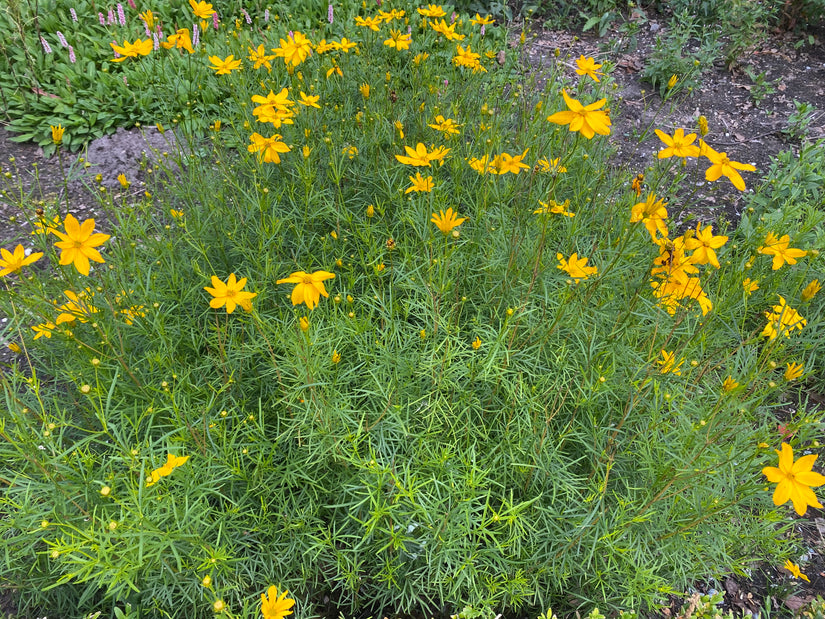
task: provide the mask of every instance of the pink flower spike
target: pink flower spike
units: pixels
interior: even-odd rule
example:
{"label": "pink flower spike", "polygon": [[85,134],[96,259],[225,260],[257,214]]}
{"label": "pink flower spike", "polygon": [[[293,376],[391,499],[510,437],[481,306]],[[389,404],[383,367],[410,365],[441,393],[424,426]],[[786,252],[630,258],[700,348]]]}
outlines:
{"label": "pink flower spike", "polygon": [[268,9],[266,9],[264,13],[264,19],[265,23],[268,23],[270,16],[270,10]]}
{"label": "pink flower spike", "polygon": [[124,85],[128,86],[128,82],[127,77],[126,75],[123,75],[123,79]]}
{"label": "pink flower spike", "polygon": [[160,46],[159,38],[157,33],[153,33],[152,35],[153,39],[153,47],[154,51],[155,51],[159,50]]}
{"label": "pink flower spike", "polygon": [[[115,58],[119,58],[120,56],[120,54],[115,50],[113,50],[113,53]],[[117,41],[113,41],[113,43],[114,45],[118,45]]]}
{"label": "pink flower spike", "polygon": [[485,31],[486,27],[484,23],[483,25],[482,23],[480,31],[481,36],[483,36],[485,35]]}
{"label": "pink flower spike", "polygon": [[328,7],[328,13],[327,17],[330,24],[332,24],[334,20],[333,9],[333,5],[331,2]]}
{"label": "pink flower spike", "polygon": [[108,15],[107,24],[111,25],[115,23],[115,18],[113,9],[110,8],[108,11]]}
{"label": "pink flower spike", "polygon": [[78,18],[76,12],[74,8],[70,8],[70,14],[74,22],[78,22]]}
{"label": "pink flower spike", "polygon": [[106,21],[104,15],[100,12],[98,13],[100,25],[104,26],[106,25]]}
{"label": "pink flower spike", "polygon": [[136,9],[136,5],[134,1],[135,0],[127,0],[128,3],[131,9]]}
{"label": "pink flower spike", "polygon": [[71,63],[76,63],[76,58],[75,53],[73,48],[70,44],[68,47],[69,53],[69,58]]}
{"label": "pink flower spike", "polygon": [[52,50],[49,45],[47,41],[41,35],[40,40],[46,54],[51,54]]}
{"label": "pink flower spike", "polygon": [[218,30],[219,19],[218,14],[217,12],[216,12],[212,14],[213,28],[216,30]]}
{"label": "pink flower spike", "polygon": [[62,47],[66,48],[69,46],[64,36],[61,31],[56,31],[56,36],[57,36]]}
{"label": "pink flower spike", "polygon": [[151,36],[151,32],[148,25],[145,21],[141,20],[142,21],[145,29],[146,36],[149,37]]}
{"label": "pink flower spike", "polygon": [[456,19],[457,15],[454,11],[451,16],[451,24],[454,24]]}
{"label": "pink flower spike", "polygon": [[244,15],[245,19],[247,24],[250,25],[252,24],[252,21],[250,16],[246,10],[242,8],[241,10]]}
{"label": "pink flower spike", "polygon": [[126,24],[124,9],[123,10],[122,4],[118,3],[117,6],[117,13],[120,26],[125,26]]}

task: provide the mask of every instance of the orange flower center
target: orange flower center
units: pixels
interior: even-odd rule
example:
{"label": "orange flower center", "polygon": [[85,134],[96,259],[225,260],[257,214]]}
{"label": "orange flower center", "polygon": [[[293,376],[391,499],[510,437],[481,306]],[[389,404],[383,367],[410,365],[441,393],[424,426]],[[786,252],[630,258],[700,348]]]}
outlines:
{"label": "orange flower center", "polygon": [[311,276],[309,275],[304,275],[301,283],[305,285],[312,285],[313,281]]}

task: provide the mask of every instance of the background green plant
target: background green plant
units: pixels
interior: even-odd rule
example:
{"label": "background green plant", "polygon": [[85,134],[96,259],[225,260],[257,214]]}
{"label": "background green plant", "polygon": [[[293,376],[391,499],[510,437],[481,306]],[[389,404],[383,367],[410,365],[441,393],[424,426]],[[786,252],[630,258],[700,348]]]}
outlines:
{"label": "background green plant", "polygon": [[[781,378],[788,360],[821,367],[822,294],[803,306],[800,291],[814,276],[824,280],[821,255],[774,273],[768,257],[755,254],[769,231],[792,234],[794,246],[821,251],[823,213],[812,181],[823,169],[814,150],[779,161],[721,253],[722,269],[701,274],[715,309],[705,317],[692,307],[671,316],[655,304],[648,275],[657,250],[640,224],[629,224],[632,174],[615,168],[610,139],[587,140],[545,120],[563,107],[561,86],[588,104],[613,92],[609,75],[597,86],[558,64],[546,75],[529,77],[513,52],[500,67],[501,34],[481,38],[462,15],[463,44],[481,52],[486,74],[474,75],[450,64],[455,48],[422,29],[411,5],[413,31],[413,53],[398,54],[381,45],[385,34],[353,29],[351,13],[309,32],[314,41],[344,34],[359,40],[360,54],[313,56],[290,74],[283,66],[216,77],[202,55],[124,62],[131,86],[145,68],[168,64],[151,91],[157,102],[188,101],[201,117],[196,125],[171,103],[159,104],[160,119],[192,142],[167,163],[148,164],[157,183],[137,201],[128,193],[99,192],[108,218],[106,260],[88,279],[57,265],[51,238],[35,237],[46,258],[0,293],[0,308],[10,319],[3,333],[24,348],[18,364],[3,380],[6,410],[0,427],[3,494],[0,545],[7,560],[2,582],[20,592],[23,609],[45,609],[59,617],[131,607],[142,616],[210,616],[215,599],[224,599],[233,615],[255,617],[260,594],[270,583],[288,588],[297,599],[296,617],[309,617],[331,607],[367,613],[546,608],[555,605],[647,608],[699,578],[745,570],[757,558],[779,563],[795,549],[786,507],[774,508],[760,469],[775,462],[778,416],[800,450],[822,435],[821,415],[810,410],[800,387]],[[306,110],[281,131],[292,148],[280,165],[259,164],[247,150],[250,131],[269,132],[252,116],[251,96],[286,87],[320,95],[323,110]],[[412,170],[393,157],[418,141],[452,148],[445,165],[430,169],[437,186],[432,194],[404,194]],[[275,46],[295,24],[281,15],[268,32],[226,22],[207,52],[242,57],[251,42]],[[479,176],[466,159],[526,151],[529,164],[559,156],[566,173]],[[290,306],[288,288],[274,283],[295,270],[335,271],[328,298],[312,312]],[[87,288],[101,312],[33,342],[29,326],[52,318],[66,291]],[[203,286],[230,273],[248,278],[255,312],[211,310]],[[768,342],[758,335],[779,293],[809,321],[801,334]],[[599,276],[575,285],[557,266],[556,253],[587,255]],[[468,218],[455,237],[444,237],[428,220],[449,206]],[[172,452],[191,460],[149,489],[145,477]],[[652,160],[646,177],[651,192],[670,187],[672,162]],[[536,216],[539,200],[570,200],[575,217]],[[457,119],[463,135],[448,141],[428,125],[438,113]],[[681,376],[660,373],[656,361],[664,348],[685,359]],[[218,120],[222,125],[204,147],[195,130]],[[746,298],[740,283],[744,276],[760,280],[760,289]],[[728,395],[720,386],[729,374],[743,385]],[[197,85],[182,98],[174,73]],[[127,322],[122,311],[135,305],[146,315]],[[412,54],[426,50],[431,55],[413,71]],[[22,214],[34,221],[32,206],[21,200]],[[791,173],[811,182],[784,185]],[[297,321],[308,313],[310,330],[302,332]],[[344,75],[325,76],[335,61]]]}

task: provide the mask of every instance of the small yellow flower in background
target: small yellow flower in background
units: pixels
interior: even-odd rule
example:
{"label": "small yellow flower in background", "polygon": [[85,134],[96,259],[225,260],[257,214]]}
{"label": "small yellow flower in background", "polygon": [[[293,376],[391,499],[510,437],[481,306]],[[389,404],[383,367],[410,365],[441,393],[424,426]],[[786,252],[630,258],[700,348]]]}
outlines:
{"label": "small yellow flower in background", "polygon": [[11,253],[4,248],[0,248],[0,278],[20,270],[23,267],[33,263],[43,256],[43,252],[33,252],[28,256],[26,256],[24,247],[19,243]]}
{"label": "small yellow flower in background", "polygon": [[487,26],[493,24],[495,20],[488,15],[481,17],[477,12],[474,18],[470,18],[470,23],[474,25],[483,26]]}
{"label": "small yellow flower in background", "polygon": [[307,317],[305,316],[304,316],[299,319],[299,324],[301,331],[305,332],[308,331],[309,327],[309,322]]}
{"label": "small yellow flower in background", "polygon": [[184,212],[180,210],[172,209],[170,209],[170,214],[173,218],[178,219],[183,219],[184,217]]}
{"label": "small yellow flower in background", "polygon": [[309,107],[313,107],[321,110],[321,106],[318,103],[320,96],[318,95],[308,95],[301,91],[299,91],[300,99],[297,100],[297,103]]}
{"label": "small yellow flower in background", "polygon": [[56,325],[50,322],[47,322],[42,324],[33,326],[31,327],[35,334],[33,339],[36,340],[44,336],[50,340],[52,334],[52,330],[55,329]]}
{"label": "small yellow flower in background", "polygon": [[431,192],[434,187],[433,177],[429,176],[425,178],[417,171],[416,175],[408,177],[412,184],[405,192],[406,195],[412,192]]}
{"label": "small yellow flower in background", "polygon": [[699,134],[703,137],[707,135],[709,131],[708,123],[707,119],[704,115],[700,115],[697,121],[697,125],[699,130]]}
{"label": "small yellow flower in background", "polygon": [[311,274],[300,271],[292,273],[288,278],[277,280],[276,284],[291,283],[296,284],[291,294],[291,298],[293,305],[298,305],[305,302],[311,311],[318,303],[321,296],[328,297],[329,295],[324,286],[323,281],[334,278],[336,274],[324,271],[317,271]]}
{"label": "small yellow flower in background", "polygon": [[211,576],[207,575],[206,574],[201,581],[202,586],[207,587],[207,588],[211,586],[212,582]]}
{"label": "small yellow flower in background", "polygon": [[131,183],[123,173],[122,173],[118,175],[117,179],[120,184],[124,189],[128,189],[130,187]]}
{"label": "small yellow flower in background", "polygon": [[371,86],[367,83],[363,84],[359,86],[359,91],[364,98],[369,98],[371,90]]}
{"label": "small yellow flower in background", "polygon": [[65,290],[64,294],[69,298],[69,302],[63,304],[57,307],[57,311],[61,312],[55,319],[55,325],[59,325],[66,322],[73,322],[76,320],[86,323],[91,315],[100,311],[92,302],[92,293],[88,288],[77,294],[70,290]]}
{"label": "small yellow flower in background", "polygon": [[284,590],[279,597],[278,590],[275,586],[270,586],[266,594],[261,594],[261,610],[263,615],[263,619],[280,619],[294,612],[290,609],[294,606],[295,601],[287,597],[288,591]]}
{"label": "small yellow flower in background", "polygon": [[567,168],[560,165],[560,158],[553,159],[539,159],[537,163],[538,172],[547,173],[551,172],[555,174],[567,172]]}
{"label": "small yellow flower in background", "polygon": [[570,132],[580,132],[586,139],[592,139],[595,134],[609,135],[611,122],[606,112],[599,109],[606,104],[606,98],[584,107],[578,100],[571,98],[563,89],[562,94],[569,110],[555,113],[547,118],[549,122],[562,125],[569,125]]}
{"label": "small yellow flower in background", "polygon": [[22,349],[21,348],[16,342],[9,342],[7,345],[8,349],[15,353],[20,353]]}
{"label": "small yellow flower in background", "polygon": [[759,288],[758,284],[758,280],[752,280],[749,278],[745,278],[742,282],[742,286],[745,293],[749,296],[756,290]]}
{"label": "small yellow flower in background", "polygon": [[766,238],[762,246],[757,249],[758,253],[773,256],[772,270],[777,270],[783,266],[786,262],[791,265],[796,264],[798,258],[806,256],[807,252],[804,250],[788,247],[790,240],[789,235],[783,235],[780,239],[771,231]]}
{"label": "small yellow flower in background", "polygon": [[258,295],[257,293],[245,292],[243,290],[248,278],[242,278],[236,281],[236,277],[233,272],[228,278],[226,283],[222,282],[217,276],[211,276],[212,287],[204,287],[204,290],[211,294],[214,298],[210,300],[210,307],[217,309],[225,305],[228,314],[232,314],[238,305],[246,311],[252,311],[251,299]]}
{"label": "small yellow flower in background", "polygon": [[65,218],[64,225],[65,233],[54,229],[53,233],[60,238],[60,242],[55,243],[55,247],[61,249],[59,264],[64,265],[73,264],[81,274],[88,275],[90,270],[89,259],[101,264],[105,262],[99,252],[93,248],[103,244],[111,236],[103,233],[94,233],[95,219],[85,219],[82,226],[73,215],[69,214]]}
{"label": "small yellow flower in background", "polygon": [[643,173],[638,173],[634,178],[631,184],[632,188],[636,194],[637,197],[639,197],[642,191],[645,177]]}
{"label": "small yellow flower in background", "polygon": [[791,330],[795,328],[801,330],[807,323],[805,319],[794,309],[786,305],[785,299],[780,295],[780,305],[774,305],[771,312],[765,312],[768,322],[761,334],[772,340],[780,334],[790,339]]}
{"label": "small yellow flower in background", "polygon": [[308,145],[304,145],[302,148],[302,154],[305,159],[308,159],[310,155],[311,151],[310,147]]}
{"label": "small yellow flower in background", "polygon": [[213,611],[216,613],[220,613],[226,610],[226,605],[224,601],[220,599],[217,599],[213,604]]}
{"label": "small yellow flower in background", "polygon": [[585,280],[597,274],[597,267],[593,266],[589,267],[584,265],[589,261],[587,257],[578,258],[577,253],[571,254],[569,259],[565,259],[562,253],[557,253],[556,257],[559,262],[557,268],[566,272],[573,278],[577,284],[580,280]]}
{"label": "small yellow flower in background", "polygon": [[429,54],[425,52],[424,52],[417,54],[413,59],[413,63],[417,66],[419,66],[421,62],[425,61],[428,57],[429,59]]}
{"label": "small yellow flower in background", "polygon": [[419,333],[420,337],[422,340],[426,339],[427,334],[425,329],[421,329]]}
{"label": "small yellow flower in background", "polygon": [[222,123],[221,120],[217,120],[212,124],[209,126],[210,130],[217,132],[219,132],[221,128]]}
{"label": "small yellow flower in background", "polygon": [[161,477],[169,476],[174,470],[187,462],[190,456],[176,456],[168,452],[166,463],[161,467],[152,471],[147,479],[146,486],[150,487],[159,481]]}
{"label": "small yellow flower in background", "polygon": [[337,364],[339,363],[341,359],[341,355],[339,354],[337,350],[334,350],[332,355],[332,359],[331,359],[333,364]]}
{"label": "small yellow flower in background", "polygon": [[278,134],[273,135],[267,138],[255,132],[250,137],[251,144],[247,147],[249,152],[257,153],[258,162],[269,162],[279,164],[281,161],[280,154],[290,152],[290,148],[286,143],[282,142],[282,136]]}
{"label": "small yellow flower in background", "polygon": [[61,224],[59,216],[53,217],[51,221],[47,220],[44,216],[39,216],[37,221],[33,222],[34,229],[32,230],[31,235],[35,235],[46,234],[54,232]]}
{"label": "small yellow flower in background", "polygon": [[375,209],[373,205],[372,204],[368,205],[368,206],[366,210],[366,214],[368,218],[370,218],[374,217],[375,213]]}
{"label": "small yellow flower in background", "polygon": [[472,52],[470,45],[468,43],[466,50],[460,45],[457,45],[456,50],[456,54],[452,59],[453,65],[466,67],[472,69],[473,73],[484,72],[488,71],[480,64],[480,54],[478,53]]}
{"label": "small yellow flower in background", "polygon": [[59,145],[62,143],[63,137],[65,130],[59,123],[57,126],[50,126],[52,138],[52,140],[55,145]]}
{"label": "small yellow flower in background", "polygon": [[746,186],[738,170],[749,171],[756,171],[755,165],[745,164],[729,160],[726,153],[719,153],[713,149],[704,142],[700,140],[700,150],[701,154],[710,160],[713,165],[706,170],[705,176],[707,181],[712,182],[717,180],[722,176],[726,176],[738,190],[744,191]]}
{"label": "small yellow flower in background", "polygon": [[586,57],[582,54],[576,61],[577,66],[576,73],[581,76],[590,76],[594,81],[599,82],[599,76],[603,74],[597,70],[602,67],[602,64],[597,64],[593,57]]}
{"label": "small yellow flower in background", "polygon": [[369,17],[365,18],[356,15],[355,20],[356,25],[369,28],[371,30],[375,31],[379,31],[379,27],[383,20],[380,16]]}
{"label": "small yellow flower in background", "polygon": [[790,499],[797,514],[801,516],[805,515],[808,506],[822,508],[815,494],[811,488],[822,486],[825,482],[825,476],[812,471],[813,465],[817,458],[814,454],[803,456],[794,463],[792,447],[787,443],[782,442],[782,452],[776,451],[779,457],[779,467],[766,467],[761,471],[767,478],[769,482],[778,484],[773,495],[773,501],[775,505],[782,505]]}
{"label": "small yellow flower in background", "polygon": [[296,67],[304,61],[312,52],[312,45],[310,40],[299,31],[294,31],[286,39],[280,39],[280,47],[271,49],[278,57],[282,57],[286,65]]}
{"label": "small yellow flower in background", "polygon": [[390,38],[384,41],[384,45],[390,47],[394,48],[399,51],[408,50],[411,44],[411,34],[401,34],[399,30],[391,29]]}
{"label": "small yellow flower in background", "polygon": [[736,381],[729,375],[725,380],[722,385],[725,392],[729,392],[735,390],[740,384]]}
{"label": "small yellow flower in background", "polygon": [[658,152],[658,159],[669,158],[674,156],[683,158],[692,157],[699,157],[700,153],[700,148],[692,143],[698,138],[695,132],[684,136],[684,129],[676,129],[672,137],[657,129],[654,131],[660,140],[665,143],[666,147]]}
{"label": "small yellow flower in background", "polygon": [[692,263],[700,265],[705,264],[710,264],[719,270],[720,266],[715,250],[721,248],[728,240],[728,236],[714,236],[712,232],[712,226],[708,226],[703,230],[701,227],[701,223],[697,223],[696,232],[684,242],[685,249],[694,251],[691,257]]}
{"label": "small yellow flower in background", "polygon": [[395,20],[403,18],[405,15],[405,10],[392,9],[391,11],[387,11],[379,10],[378,14],[385,23],[389,23]]}
{"label": "small yellow flower in background", "polygon": [[668,86],[668,89],[672,89],[677,84],[678,80],[677,74],[673,74],[669,79],[667,86]]}
{"label": "small yellow flower in background", "polygon": [[342,153],[346,154],[349,158],[351,161],[359,152],[356,146],[349,146],[342,149]]}
{"label": "small yellow flower in background", "polygon": [[790,381],[794,380],[802,376],[804,372],[804,365],[791,362],[786,364],[787,366],[784,375],[785,380]]}
{"label": "small yellow flower in background", "polygon": [[100,488],[100,494],[105,497],[109,496],[111,492],[111,487],[107,485],[105,485]]}
{"label": "small yellow flower in background", "polygon": [[662,349],[661,351],[662,359],[656,361],[660,367],[658,371],[662,374],[672,373],[676,375],[681,375],[681,367],[684,362],[684,358],[677,362],[675,355],[675,351],[671,352]]}
{"label": "small yellow flower in background", "polygon": [[154,26],[155,22],[154,16],[151,10],[146,10],[145,12],[139,13],[138,17],[145,22],[147,27],[151,30]]}
{"label": "small yellow flower in background", "polygon": [[523,160],[529,150],[527,149],[520,155],[510,155],[506,152],[502,153],[494,158],[490,165],[492,166],[496,173],[500,175],[508,173],[519,174],[522,169],[530,169],[530,166],[524,163]]}
{"label": "small yellow flower in background", "polygon": [[801,301],[806,302],[810,300],[821,290],[821,286],[818,279],[814,279],[804,288],[801,294]]}
{"label": "small yellow flower in background", "polygon": [[472,345],[473,349],[477,350],[481,347],[482,343],[478,335],[472,343]]}
{"label": "small yellow flower in background", "polygon": [[248,55],[248,60],[253,63],[253,69],[256,70],[261,66],[265,66],[269,71],[271,68],[271,61],[275,59],[276,55],[267,55],[263,44],[259,44],[257,48],[255,49],[248,47],[249,57]]}
{"label": "small yellow flower in background", "polygon": [[121,56],[110,60],[113,62],[122,62],[131,57],[146,56],[150,54],[154,47],[152,39],[147,38],[146,40],[136,39],[134,43],[130,43],[124,39],[123,46],[119,46],[114,43],[109,43],[113,50]]}
{"label": "small yellow flower in background", "polygon": [[464,39],[466,35],[459,34],[455,30],[458,24],[454,23],[449,25],[443,19],[438,22],[434,21],[430,22],[431,29],[437,33],[445,37],[447,41],[459,41]]}
{"label": "small yellow flower in background", "polygon": [[399,139],[403,139],[405,135],[403,129],[404,128],[403,123],[399,120],[395,120],[394,125],[395,129],[398,131],[399,135]]}
{"label": "small yellow flower in background", "polygon": [[429,17],[433,18],[446,16],[445,12],[441,6],[432,4],[430,4],[425,8],[417,8],[417,12],[424,17]]}
{"label": "small yellow flower in background", "polygon": [[213,64],[209,67],[214,70],[217,75],[223,75],[230,74],[234,70],[239,70],[241,67],[241,59],[235,60],[234,55],[230,55],[223,59],[217,56],[209,56],[209,61]]}
{"label": "small yellow flower in background", "polygon": [[800,567],[789,560],[786,560],[785,565],[784,563],[783,568],[789,571],[794,578],[801,579],[810,582],[808,576],[801,572]]}
{"label": "small yellow flower in background", "polygon": [[568,210],[570,205],[570,199],[564,201],[564,203],[560,204],[553,200],[549,200],[549,203],[539,201],[540,206],[542,207],[533,211],[534,214],[557,214],[569,217],[574,217],[576,213],[573,213]]}
{"label": "small yellow flower in background", "polygon": [[657,198],[656,194],[650,193],[645,202],[635,204],[632,208],[630,221],[631,223],[642,222],[650,234],[653,241],[656,242],[656,235],[657,231],[664,237],[668,237],[668,230],[665,221],[668,216],[666,208],[667,203],[662,200]]}
{"label": "small yellow flower in background", "polygon": [[447,137],[453,135],[457,135],[460,133],[459,128],[462,125],[458,125],[453,119],[446,118],[442,115],[437,115],[433,123],[427,125],[441,132]]}
{"label": "small yellow flower in background", "polygon": [[168,36],[167,41],[161,42],[161,46],[167,49],[185,49],[188,53],[193,54],[194,52],[190,35],[188,28],[181,28],[176,31],[176,33]]}
{"label": "small yellow flower in background", "polygon": [[407,156],[399,155],[395,155],[396,159],[403,164],[415,166],[430,166],[431,157],[425,144],[419,142],[414,149],[408,146],[404,146]]}
{"label": "small yellow flower in background", "polygon": [[441,209],[438,214],[433,213],[430,221],[434,223],[444,235],[448,235],[452,230],[468,219],[464,217],[458,217],[458,213],[453,211],[451,207],[447,209],[446,213]]}
{"label": "small yellow flower in background", "polygon": [[210,19],[215,12],[212,4],[207,4],[206,2],[202,1],[189,0],[189,3],[196,17],[200,19]]}

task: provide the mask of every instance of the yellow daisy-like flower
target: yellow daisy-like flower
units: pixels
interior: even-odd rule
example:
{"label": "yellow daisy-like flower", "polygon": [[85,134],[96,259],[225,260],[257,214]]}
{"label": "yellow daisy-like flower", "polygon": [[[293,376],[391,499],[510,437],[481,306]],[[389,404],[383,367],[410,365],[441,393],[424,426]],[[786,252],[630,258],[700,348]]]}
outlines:
{"label": "yellow daisy-like flower", "polygon": [[294,306],[304,302],[311,311],[318,303],[321,296],[328,297],[329,295],[324,286],[323,281],[335,278],[335,274],[322,270],[310,274],[302,271],[292,273],[288,278],[277,280],[276,284],[291,283],[296,284],[291,295],[291,300]]}
{"label": "yellow daisy-like flower", "polygon": [[701,223],[697,223],[695,234],[685,241],[685,249],[694,251],[690,260],[695,264],[710,264],[719,270],[720,264],[716,255],[715,250],[721,248],[728,240],[728,236],[714,236],[710,225],[703,229],[701,227]]}
{"label": "yellow daisy-like flower", "polygon": [[185,49],[188,53],[193,54],[194,52],[190,35],[189,30],[185,28],[182,28],[177,30],[175,34],[170,35],[165,42],[161,42],[161,46],[167,49]]}
{"label": "yellow daisy-like flower", "polygon": [[594,81],[599,82],[599,76],[603,74],[597,70],[602,67],[602,64],[597,64],[592,57],[587,57],[581,55],[576,61],[577,66],[576,73],[582,76],[586,75],[592,78]]}
{"label": "yellow daisy-like flower", "polygon": [[0,278],[20,270],[23,267],[33,263],[43,256],[43,252],[33,252],[27,257],[23,246],[19,243],[14,250],[10,252],[4,248],[0,248]]}
{"label": "yellow daisy-like flower", "polygon": [[787,366],[784,375],[785,380],[790,381],[794,380],[802,376],[804,372],[804,365],[800,363],[799,364],[792,362],[786,364]]}
{"label": "yellow daisy-like flower", "polygon": [[355,20],[356,25],[369,28],[371,30],[375,31],[379,31],[379,27],[383,20],[380,16],[369,17],[365,18],[356,15]]}
{"label": "yellow daisy-like flower", "polygon": [[412,192],[431,192],[434,187],[433,177],[429,176],[425,178],[417,171],[416,175],[408,177],[412,184],[405,192],[406,195]]}
{"label": "yellow daisy-like flower", "polygon": [[255,132],[250,137],[251,144],[247,148],[249,152],[257,153],[258,162],[269,162],[279,164],[281,161],[280,154],[290,152],[290,148],[286,143],[282,142],[282,136],[278,134],[273,135],[267,138]]}
{"label": "yellow daisy-like flower", "polygon": [[804,303],[812,299],[822,288],[818,280],[819,279],[814,279],[804,288],[801,294],[801,298]]}
{"label": "yellow daisy-like flower", "polygon": [[159,481],[161,477],[165,477],[171,475],[175,468],[180,467],[188,461],[189,456],[176,456],[170,453],[169,453],[165,464],[161,467],[152,471],[149,475],[146,482],[146,487],[151,487]]}
{"label": "yellow daisy-like flower", "polygon": [[414,149],[408,146],[404,147],[407,154],[406,156],[400,155],[395,155],[396,159],[403,164],[422,167],[423,166],[430,166],[431,157],[427,149],[426,145],[422,143],[418,143]]}
{"label": "yellow daisy-like flower", "polygon": [[111,236],[103,233],[94,233],[95,221],[91,218],[84,221],[82,226],[73,215],[68,214],[64,221],[65,232],[55,230],[51,231],[62,240],[54,245],[61,250],[59,265],[73,264],[81,274],[88,275],[90,270],[90,260],[100,263],[105,262],[99,252],[94,248],[103,244]]}
{"label": "yellow daisy-like flower", "polygon": [[723,383],[722,387],[725,392],[731,392],[739,386],[739,383],[736,381],[729,375]]}
{"label": "yellow daisy-like flower", "polygon": [[488,15],[481,17],[477,12],[474,18],[470,18],[470,23],[474,25],[483,26],[492,25],[495,20]]}
{"label": "yellow daisy-like flower", "polygon": [[745,278],[742,282],[742,286],[745,293],[749,296],[756,290],[759,288],[758,284],[758,280],[752,280],[749,278]]}
{"label": "yellow daisy-like flower", "polygon": [[394,48],[399,51],[408,50],[411,44],[411,34],[401,34],[399,30],[391,29],[390,38],[384,41],[384,45],[390,47]]}
{"label": "yellow daisy-like flower", "polygon": [[606,104],[606,99],[602,99],[592,104],[585,106],[575,99],[568,96],[565,90],[561,91],[569,111],[563,111],[553,114],[546,119],[550,122],[562,125],[569,125],[570,132],[580,132],[586,139],[592,139],[595,134],[609,135],[611,122],[606,112],[599,109]]}
{"label": "yellow daisy-like flower", "polygon": [[690,157],[699,157],[700,153],[699,147],[692,144],[698,136],[695,133],[684,135],[684,130],[680,128],[675,131],[672,137],[657,129],[655,131],[656,135],[665,143],[666,147],[658,152],[658,159],[669,158],[675,156],[683,158]]}
{"label": "yellow daisy-like flower", "polygon": [[748,164],[744,164],[730,160],[725,152],[719,153],[713,149],[704,142],[700,140],[700,150],[701,154],[710,160],[713,165],[706,170],[705,176],[707,181],[712,182],[717,180],[722,176],[726,176],[738,190],[744,191],[746,186],[738,170],[747,171],[756,171],[755,166]]}
{"label": "yellow daisy-like flower", "polygon": [[189,3],[196,17],[200,19],[207,19],[211,18],[216,11],[213,10],[213,5],[202,1],[189,0]]}
{"label": "yellow daisy-like flower", "polygon": [[213,309],[217,309],[225,305],[227,313],[232,314],[237,306],[241,306],[245,311],[252,311],[251,300],[258,294],[242,291],[248,279],[244,277],[237,281],[234,272],[228,278],[226,283],[222,282],[217,276],[211,276],[212,287],[204,287],[204,289],[213,296],[209,304]]}
{"label": "yellow daisy-like flower", "polygon": [[294,606],[295,601],[287,597],[288,591],[284,590],[279,597],[278,590],[275,586],[270,586],[266,594],[261,594],[261,610],[263,615],[263,619],[283,619],[284,617],[293,613],[290,609]]}
{"label": "yellow daisy-like flower", "polygon": [[217,56],[209,56],[209,61],[213,64],[209,67],[214,70],[217,75],[224,75],[231,74],[232,71],[241,69],[241,59],[234,59],[234,55],[230,55],[223,59]]}
{"label": "yellow daisy-like flower", "polygon": [[769,320],[761,334],[772,340],[781,334],[790,339],[791,330],[798,329],[801,331],[808,322],[799,313],[796,309],[787,306],[784,298],[779,295],[780,304],[772,306],[772,311],[764,313]]}
{"label": "yellow daisy-like flower", "polygon": [[438,5],[431,4],[424,8],[417,8],[417,12],[424,17],[429,17],[433,18],[438,17],[444,17],[446,14],[442,7]]}
{"label": "yellow daisy-like flower", "polygon": [[808,582],[811,582],[808,576],[801,572],[801,568],[789,560],[786,560],[785,565],[784,563],[783,568],[789,571],[794,578],[802,579]]}
{"label": "yellow daisy-like flower", "polygon": [[795,248],[789,247],[790,239],[789,235],[783,235],[780,239],[771,231],[766,238],[763,245],[757,249],[758,253],[773,256],[772,270],[777,270],[783,266],[786,262],[790,265],[796,264],[796,258],[807,256],[807,251]]}
{"label": "yellow daisy-like flower", "polygon": [[141,40],[137,39],[134,43],[130,43],[124,40],[123,46],[119,46],[115,43],[110,43],[113,50],[121,56],[112,59],[112,62],[123,62],[129,57],[145,56],[150,54],[153,49],[153,43],[152,39]]}
{"label": "yellow daisy-like flower", "polygon": [[658,371],[662,374],[671,373],[675,375],[681,375],[681,367],[684,362],[684,358],[677,362],[674,350],[672,353],[662,349],[661,351],[662,359],[656,361],[660,367]]}
{"label": "yellow daisy-like flower", "polygon": [[577,283],[581,280],[585,280],[597,274],[597,266],[585,266],[589,259],[586,257],[579,258],[576,253],[571,254],[569,259],[565,259],[562,253],[557,253],[556,257],[559,262],[557,268],[566,272]]}
{"label": "yellow daisy-like flower", "polygon": [[427,125],[430,127],[442,132],[445,136],[456,135],[460,134],[459,127],[462,125],[458,125],[453,119],[446,118],[442,115],[437,115],[433,123]]}
{"label": "yellow daisy-like flower", "polygon": [[762,471],[770,483],[778,483],[773,495],[773,501],[776,506],[781,505],[791,500],[797,514],[801,516],[805,515],[808,506],[822,508],[815,494],[811,488],[822,486],[825,482],[825,476],[811,470],[817,458],[814,454],[803,456],[794,462],[792,447],[789,444],[782,442],[782,451],[776,451],[779,457],[779,467],[765,467]]}
{"label": "yellow daisy-like flower", "polygon": [[283,57],[285,64],[296,67],[304,61],[312,53],[312,45],[309,39],[305,35],[295,30],[287,39],[280,39],[280,47],[271,49],[279,57]]}
{"label": "yellow daisy-like flower", "polygon": [[267,55],[263,44],[259,44],[256,50],[248,46],[249,57],[247,58],[253,63],[253,69],[257,70],[261,66],[265,66],[269,71],[271,68],[271,61],[275,59],[276,55]]}
{"label": "yellow daisy-like flower", "polygon": [[313,107],[321,110],[321,106],[318,103],[320,96],[318,95],[306,95],[303,91],[299,91],[300,97],[296,102],[307,107]]}
{"label": "yellow daisy-like flower", "polygon": [[576,214],[570,211],[569,212],[570,201],[569,199],[560,204],[553,200],[551,200],[547,203],[540,201],[538,202],[542,207],[533,211],[534,214],[557,214],[572,218]]}
{"label": "yellow daisy-like flower", "polygon": [[430,221],[434,223],[444,235],[448,235],[452,230],[468,219],[464,217],[458,217],[458,213],[453,211],[451,207],[447,209],[446,213],[441,209],[438,214],[433,213]]}
{"label": "yellow daisy-like flower", "polygon": [[50,126],[51,133],[53,142],[56,145],[60,145],[62,142],[65,129],[59,124],[56,126]]}

